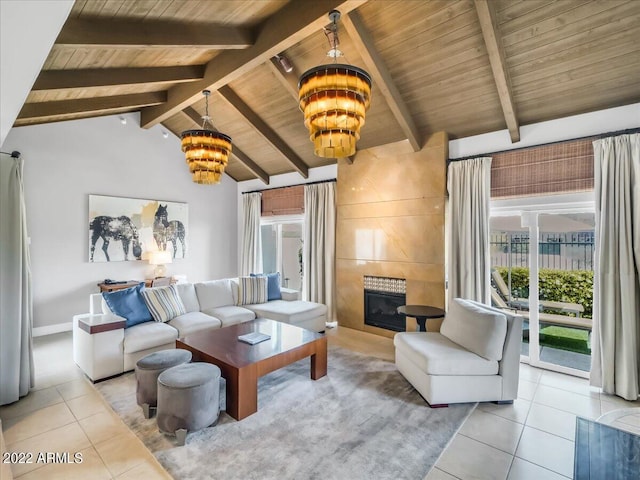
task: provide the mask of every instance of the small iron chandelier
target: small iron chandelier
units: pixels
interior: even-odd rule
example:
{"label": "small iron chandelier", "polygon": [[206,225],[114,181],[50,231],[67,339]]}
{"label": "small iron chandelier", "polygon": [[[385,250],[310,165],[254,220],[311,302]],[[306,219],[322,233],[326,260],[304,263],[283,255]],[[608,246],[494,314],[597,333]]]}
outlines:
{"label": "small iron chandelier", "polygon": [[[228,158],[232,148],[230,137],[215,130],[210,120],[209,111],[209,103],[210,90],[203,90],[203,94],[206,100],[205,115],[202,116],[203,124],[201,129],[183,131],[181,135],[181,145],[194,182],[198,184],[218,184],[228,162]],[[208,123],[210,129],[206,128]]]}
{"label": "small iron chandelier", "polygon": [[300,78],[298,85],[299,91],[299,106],[304,114],[305,124],[309,131],[311,140],[314,144],[314,155],[326,158],[340,158],[352,156],[356,151],[356,143],[360,136],[360,130],[365,122],[365,113],[370,104],[371,94],[371,79],[368,73],[360,68],[345,64],[337,64],[337,58],[343,55],[338,48],[337,22],[340,17],[340,11],[334,10],[329,13],[329,18],[332,22],[329,28],[325,30],[331,48],[326,55],[334,59],[334,63],[318,66],[306,71]]}

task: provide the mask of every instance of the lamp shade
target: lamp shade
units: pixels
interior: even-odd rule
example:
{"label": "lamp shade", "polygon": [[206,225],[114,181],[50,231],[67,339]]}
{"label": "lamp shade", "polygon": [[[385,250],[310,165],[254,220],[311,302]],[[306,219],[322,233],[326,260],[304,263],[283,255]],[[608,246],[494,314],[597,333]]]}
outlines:
{"label": "lamp shade", "polygon": [[184,131],[181,135],[181,145],[194,182],[200,184],[215,184],[219,183],[225,168],[228,162],[228,158],[232,148],[230,136],[211,130],[199,129]]}
{"label": "lamp shade", "polygon": [[326,158],[341,158],[354,155],[356,151],[356,143],[360,136],[360,130],[365,122],[365,112],[369,108],[371,96],[371,79],[367,72],[357,67],[343,64],[328,64],[312,68],[304,73],[299,79],[299,105],[304,115],[305,126],[309,129],[310,139],[314,144],[314,153],[318,156]]}
{"label": "lamp shade", "polygon": [[168,251],[154,251],[149,253],[149,265],[163,265],[172,263],[172,254]]}

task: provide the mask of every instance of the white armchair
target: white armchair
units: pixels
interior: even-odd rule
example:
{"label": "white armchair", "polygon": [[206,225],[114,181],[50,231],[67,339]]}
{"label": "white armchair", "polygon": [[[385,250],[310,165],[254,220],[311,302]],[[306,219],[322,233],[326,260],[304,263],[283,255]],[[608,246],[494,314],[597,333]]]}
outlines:
{"label": "white armchair", "polygon": [[454,298],[442,324],[440,332],[401,332],[394,337],[395,353],[395,362],[398,369],[432,407],[444,407],[451,403],[495,401],[501,403],[510,403],[517,398],[519,375],[519,364],[523,317],[496,309],[474,301]]}

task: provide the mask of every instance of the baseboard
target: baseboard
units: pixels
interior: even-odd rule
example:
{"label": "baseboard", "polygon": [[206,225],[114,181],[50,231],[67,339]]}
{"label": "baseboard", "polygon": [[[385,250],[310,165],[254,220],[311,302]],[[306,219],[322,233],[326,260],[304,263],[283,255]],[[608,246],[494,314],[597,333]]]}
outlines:
{"label": "baseboard", "polygon": [[66,322],[68,323],[63,323],[51,325],[40,327],[34,327],[32,330],[32,336],[37,337],[49,335],[68,331],[72,331],[73,322]]}

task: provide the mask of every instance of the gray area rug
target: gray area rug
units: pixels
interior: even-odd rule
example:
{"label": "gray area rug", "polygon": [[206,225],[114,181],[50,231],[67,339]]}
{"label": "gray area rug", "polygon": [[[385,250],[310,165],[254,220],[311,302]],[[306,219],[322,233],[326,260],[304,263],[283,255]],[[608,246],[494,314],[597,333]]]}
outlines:
{"label": "gray area rug", "polygon": [[94,385],[129,427],[154,454],[167,471],[177,480],[198,479],[329,479],[344,480],[399,479],[422,480],[476,404],[463,404],[432,410],[397,370],[393,363],[335,347],[329,347],[328,375],[314,382],[310,378],[309,358],[260,378],[259,384],[258,412],[239,422],[222,412],[216,425],[188,435],[185,447],[176,447],[175,439],[159,433],[154,419],[145,419],[135,400],[135,376],[131,373]]}

